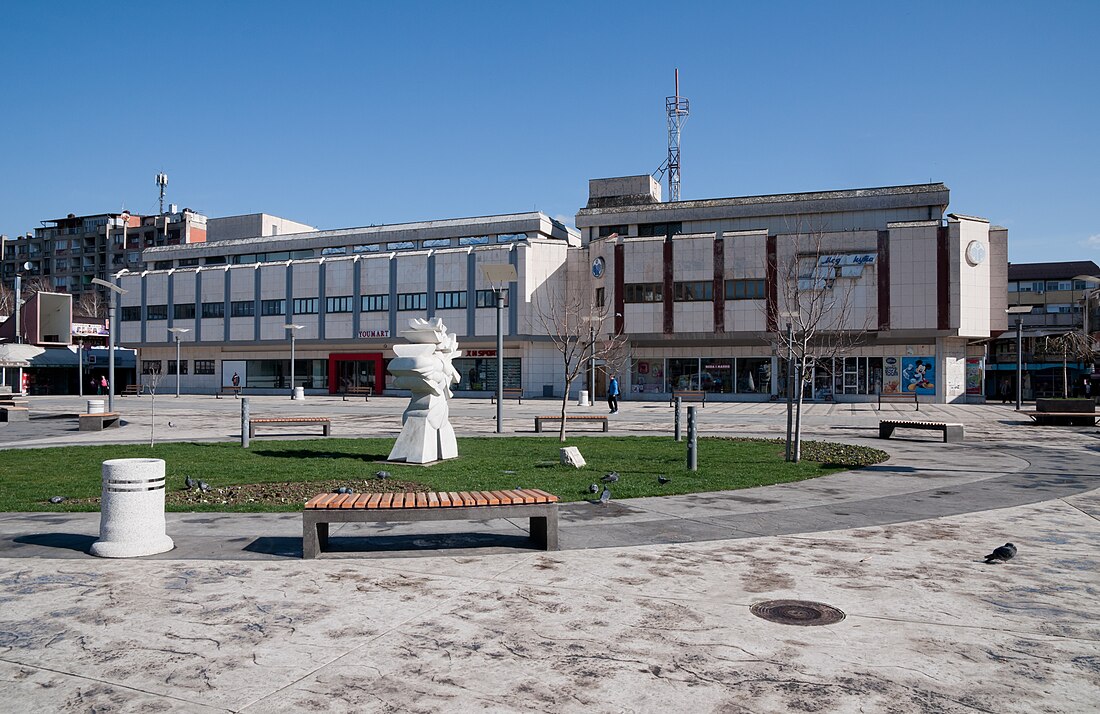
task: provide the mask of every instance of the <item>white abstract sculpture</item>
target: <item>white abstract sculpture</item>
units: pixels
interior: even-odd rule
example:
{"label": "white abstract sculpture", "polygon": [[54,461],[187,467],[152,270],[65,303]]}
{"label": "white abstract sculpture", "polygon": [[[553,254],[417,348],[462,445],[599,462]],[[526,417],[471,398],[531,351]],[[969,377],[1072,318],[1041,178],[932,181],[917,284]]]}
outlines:
{"label": "white abstract sculpture", "polygon": [[396,376],[393,387],[412,391],[411,400],[403,415],[403,428],[387,460],[414,463],[426,463],[458,457],[457,445],[453,429],[449,422],[449,399],[452,395],[450,385],[459,383],[460,376],[451,361],[462,354],[458,351],[456,337],[448,333],[441,319],[437,318],[426,320],[417,318],[409,321],[409,330],[400,334],[412,344],[394,345],[395,358],[391,360],[388,370]]}

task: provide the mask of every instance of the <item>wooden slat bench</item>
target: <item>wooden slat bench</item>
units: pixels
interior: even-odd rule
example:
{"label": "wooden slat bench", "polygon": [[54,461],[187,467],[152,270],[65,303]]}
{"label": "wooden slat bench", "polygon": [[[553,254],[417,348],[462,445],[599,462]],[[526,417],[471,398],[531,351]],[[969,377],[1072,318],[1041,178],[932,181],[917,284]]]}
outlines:
{"label": "wooden slat bench", "polygon": [[699,390],[673,390],[670,400],[670,406],[674,406],[676,398],[680,398],[682,402],[693,401],[701,402],[704,408],[706,399],[706,392]]}
{"label": "wooden slat bench", "polygon": [[220,399],[222,394],[229,393],[233,393],[234,397],[237,398],[243,393],[243,387],[239,386],[227,385],[221,387],[217,393],[215,394],[216,398]]}
{"label": "wooden slat bench", "polygon": [[29,421],[29,408],[24,406],[18,406],[12,405],[10,406],[0,406],[0,421],[5,422],[24,422]]}
{"label": "wooden slat bench", "polygon": [[1054,425],[1087,426],[1095,425],[1098,415],[1094,413],[1082,412],[1049,412],[1027,411],[1022,413],[1030,417],[1036,424],[1045,425]]}
{"label": "wooden slat bench", "polygon": [[141,396],[143,392],[143,385],[137,384],[130,384],[125,386],[120,395],[123,396]]}
{"label": "wooden slat bench", "polygon": [[882,402],[893,403],[911,403],[915,405],[915,411],[920,411],[919,401],[917,393],[896,393],[878,394],[878,409],[881,410]]}
{"label": "wooden slat bench", "polygon": [[[504,388],[502,395],[503,399],[507,399],[511,398],[516,399],[522,404],[523,388]],[[491,396],[491,403],[495,403],[496,399],[495,389]]]}
{"label": "wooden slat bench", "polygon": [[321,425],[323,429],[323,436],[330,436],[331,419],[323,417],[272,417],[270,418],[251,418],[249,421],[249,438],[255,436],[256,426],[273,425]]}
{"label": "wooden slat bench", "polygon": [[303,512],[303,558],[317,558],[328,545],[330,522],[397,522],[451,520],[483,520],[491,518],[530,517],[530,536],[535,545],[546,550],[558,550],[557,525],[557,496],[537,489],[514,489],[510,490],[462,492],[425,492],[342,494],[328,493],[317,495],[305,504]]}
{"label": "wooden slat bench", "polygon": [[[609,432],[609,426],[608,419],[606,416],[586,415],[580,415],[576,416],[566,416],[567,425],[577,422],[585,423],[588,422],[594,422],[602,424],[602,432]],[[539,416],[535,417],[535,430],[538,434],[542,432],[542,426],[544,422],[560,422],[563,418],[559,415],[556,416]]]}
{"label": "wooden slat bench", "polygon": [[105,412],[107,413],[81,414],[78,415],[79,421],[79,431],[100,431],[110,428],[118,428],[120,425],[120,417],[119,413]]}
{"label": "wooden slat bench", "polygon": [[364,395],[365,401],[369,401],[369,397],[373,395],[373,387],[369,386],[349,386],[342,391],[343,401],[347,401],[348,395]]}
{"label": "wooden slat bench", "polygon": [[964,426],[960,423],[950,423],[923,421],[893,420],[881,420],[879,424],[879,438],[885,439],[890,438],[895,429],[904,428],[942,431],[944,443],[955,442],[960,442],[964,440]]}

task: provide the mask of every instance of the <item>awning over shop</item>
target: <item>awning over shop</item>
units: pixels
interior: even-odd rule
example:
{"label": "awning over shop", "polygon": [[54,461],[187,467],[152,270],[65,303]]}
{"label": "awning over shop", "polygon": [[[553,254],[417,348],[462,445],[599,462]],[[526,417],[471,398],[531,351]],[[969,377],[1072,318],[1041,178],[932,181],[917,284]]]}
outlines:
{"label": "awning over shop", "polygon": [[0,344],[0,367],[18,368],[20,367],[25,368],[30,366],[32,358],[44,351],[43,349],[32,345],[8,343],[10,344]]}
{"label": "awning over shop", "polygon": [[[0,344],[0,367],[23,368],[77,368],[79,363],[76,349],[67,347],[47,348],[24,344]],[[85,367],[107,367],[109,358],[109,350],[104,348],[83,349],[83,356]],[[117,349],[115,355],[116,368],[134,368],[136,364],[136,351],[127,349]]]}

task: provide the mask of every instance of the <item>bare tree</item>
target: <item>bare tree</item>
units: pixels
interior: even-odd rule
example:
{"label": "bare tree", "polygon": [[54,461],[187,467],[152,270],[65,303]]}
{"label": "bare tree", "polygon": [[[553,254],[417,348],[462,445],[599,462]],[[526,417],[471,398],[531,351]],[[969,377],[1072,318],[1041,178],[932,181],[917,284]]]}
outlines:
{"label": "bare tree", "polygon": [[76,301],[73,308],[74,315],[82,317],[97,318],[102,318],[106,317],[108,304],[106,299],[99,291],[85,291]]}
{"label": "bare tree", "polygon": [[608,343],[604,352],[604,371],[607,377],[618,376],[621,384],[624,375],[627,379],[629,385],[632,364],[630,343],[625,338]]}
{"label": "bare tree", "polygon": [[[155,400],[156,392],[162,377],[162,373],[159,360],[155,366],[145,373],[145,377],[143,381],[149,391],[150,397],[150,447],[153,448],[155,443]],[[114,385],[109,385],[109,388],[114,389]]]}
{"label": "bare tree", "polygon": [[14,290],[8,287],[4,284],[0,282],[0,316],[9,316],[14,314],[14,306],[15,302],[14,295]]}
{"label": "bare tree", "polygon": [[568,399],[572,384],[584,370],[588,359],[600,360],[620,350],[625,339],[621,332],[609,333],[609,308],[597,304],[594,294],[582,289],[571,289],[567,284],[564,289],[550,288],[543,295],[532,302],[532,327],[548,336],[560,355],[564,372],[564,389],[562,398],[559,440],[565,442]]}
{"label": "bare tree", "polygon": [[799,230],[788,236],[792,242],[792,250],[785,260],[775,259],[774,269],[777,279],[777,299],[767,320],[776,330],[776,352],[781,356],[790,355],[792,364],[788,364],[788,384],[793,370],[794,382],[794,411],[792,432],[788,452],[789,461],[799,462],[801,457],[801,416],[805,384],[812,379],[815,365],[843,355],[862,342],[871,325],[871,314],[868,309],[861,320],[855,303],[863,265],[846,265],[837,255],[852,252],[847,248],[831,250],[825,245],[825,232],[821,230]]}
{"label": "bare tree", "polygon": [[34,276],[22,282],[24,297],[24,301],[31,295],[41,292],[54,292],[54,283],[52,278],[44,276]]}
{"label": "bare tree", "polygon": [[1040,352],[1046,355],[1060,357],[1062,361],[1062,376],[1063,398],[1071,397],[1068,375],[1068,365],[1070,361],[1087,364],[1091,370],[1093,357],[1096,352],[1093,347],[1093,340],[1088,336],[1080,332],[1073,331],[1061,334],[1044,337],[1040,343]]}

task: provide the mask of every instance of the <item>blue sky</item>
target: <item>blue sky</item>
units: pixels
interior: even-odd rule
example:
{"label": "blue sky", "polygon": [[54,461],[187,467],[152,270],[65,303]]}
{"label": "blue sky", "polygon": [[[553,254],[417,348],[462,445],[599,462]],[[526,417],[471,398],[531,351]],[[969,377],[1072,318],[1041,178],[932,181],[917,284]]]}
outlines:
{"label": "blue sky", "polygon": [[683,135],[683,199],[944,181],[952,189],[952,211],[983,216],[1009,228],[1011,261],[1100,259],[1100,130],[1099,3],[575,3],[273,2],[8,3],[0,12],[0,232],[15,236],[57,216],[119,210],[156,211],[155,172],[169,173],[168,201],[214,216],[263,211],[327,228],[537,210],[568,221],[586,203],[588,178],[649,173],[662,164],[666,150],[664,96],[671,94],[674,66],[692,110]]}

